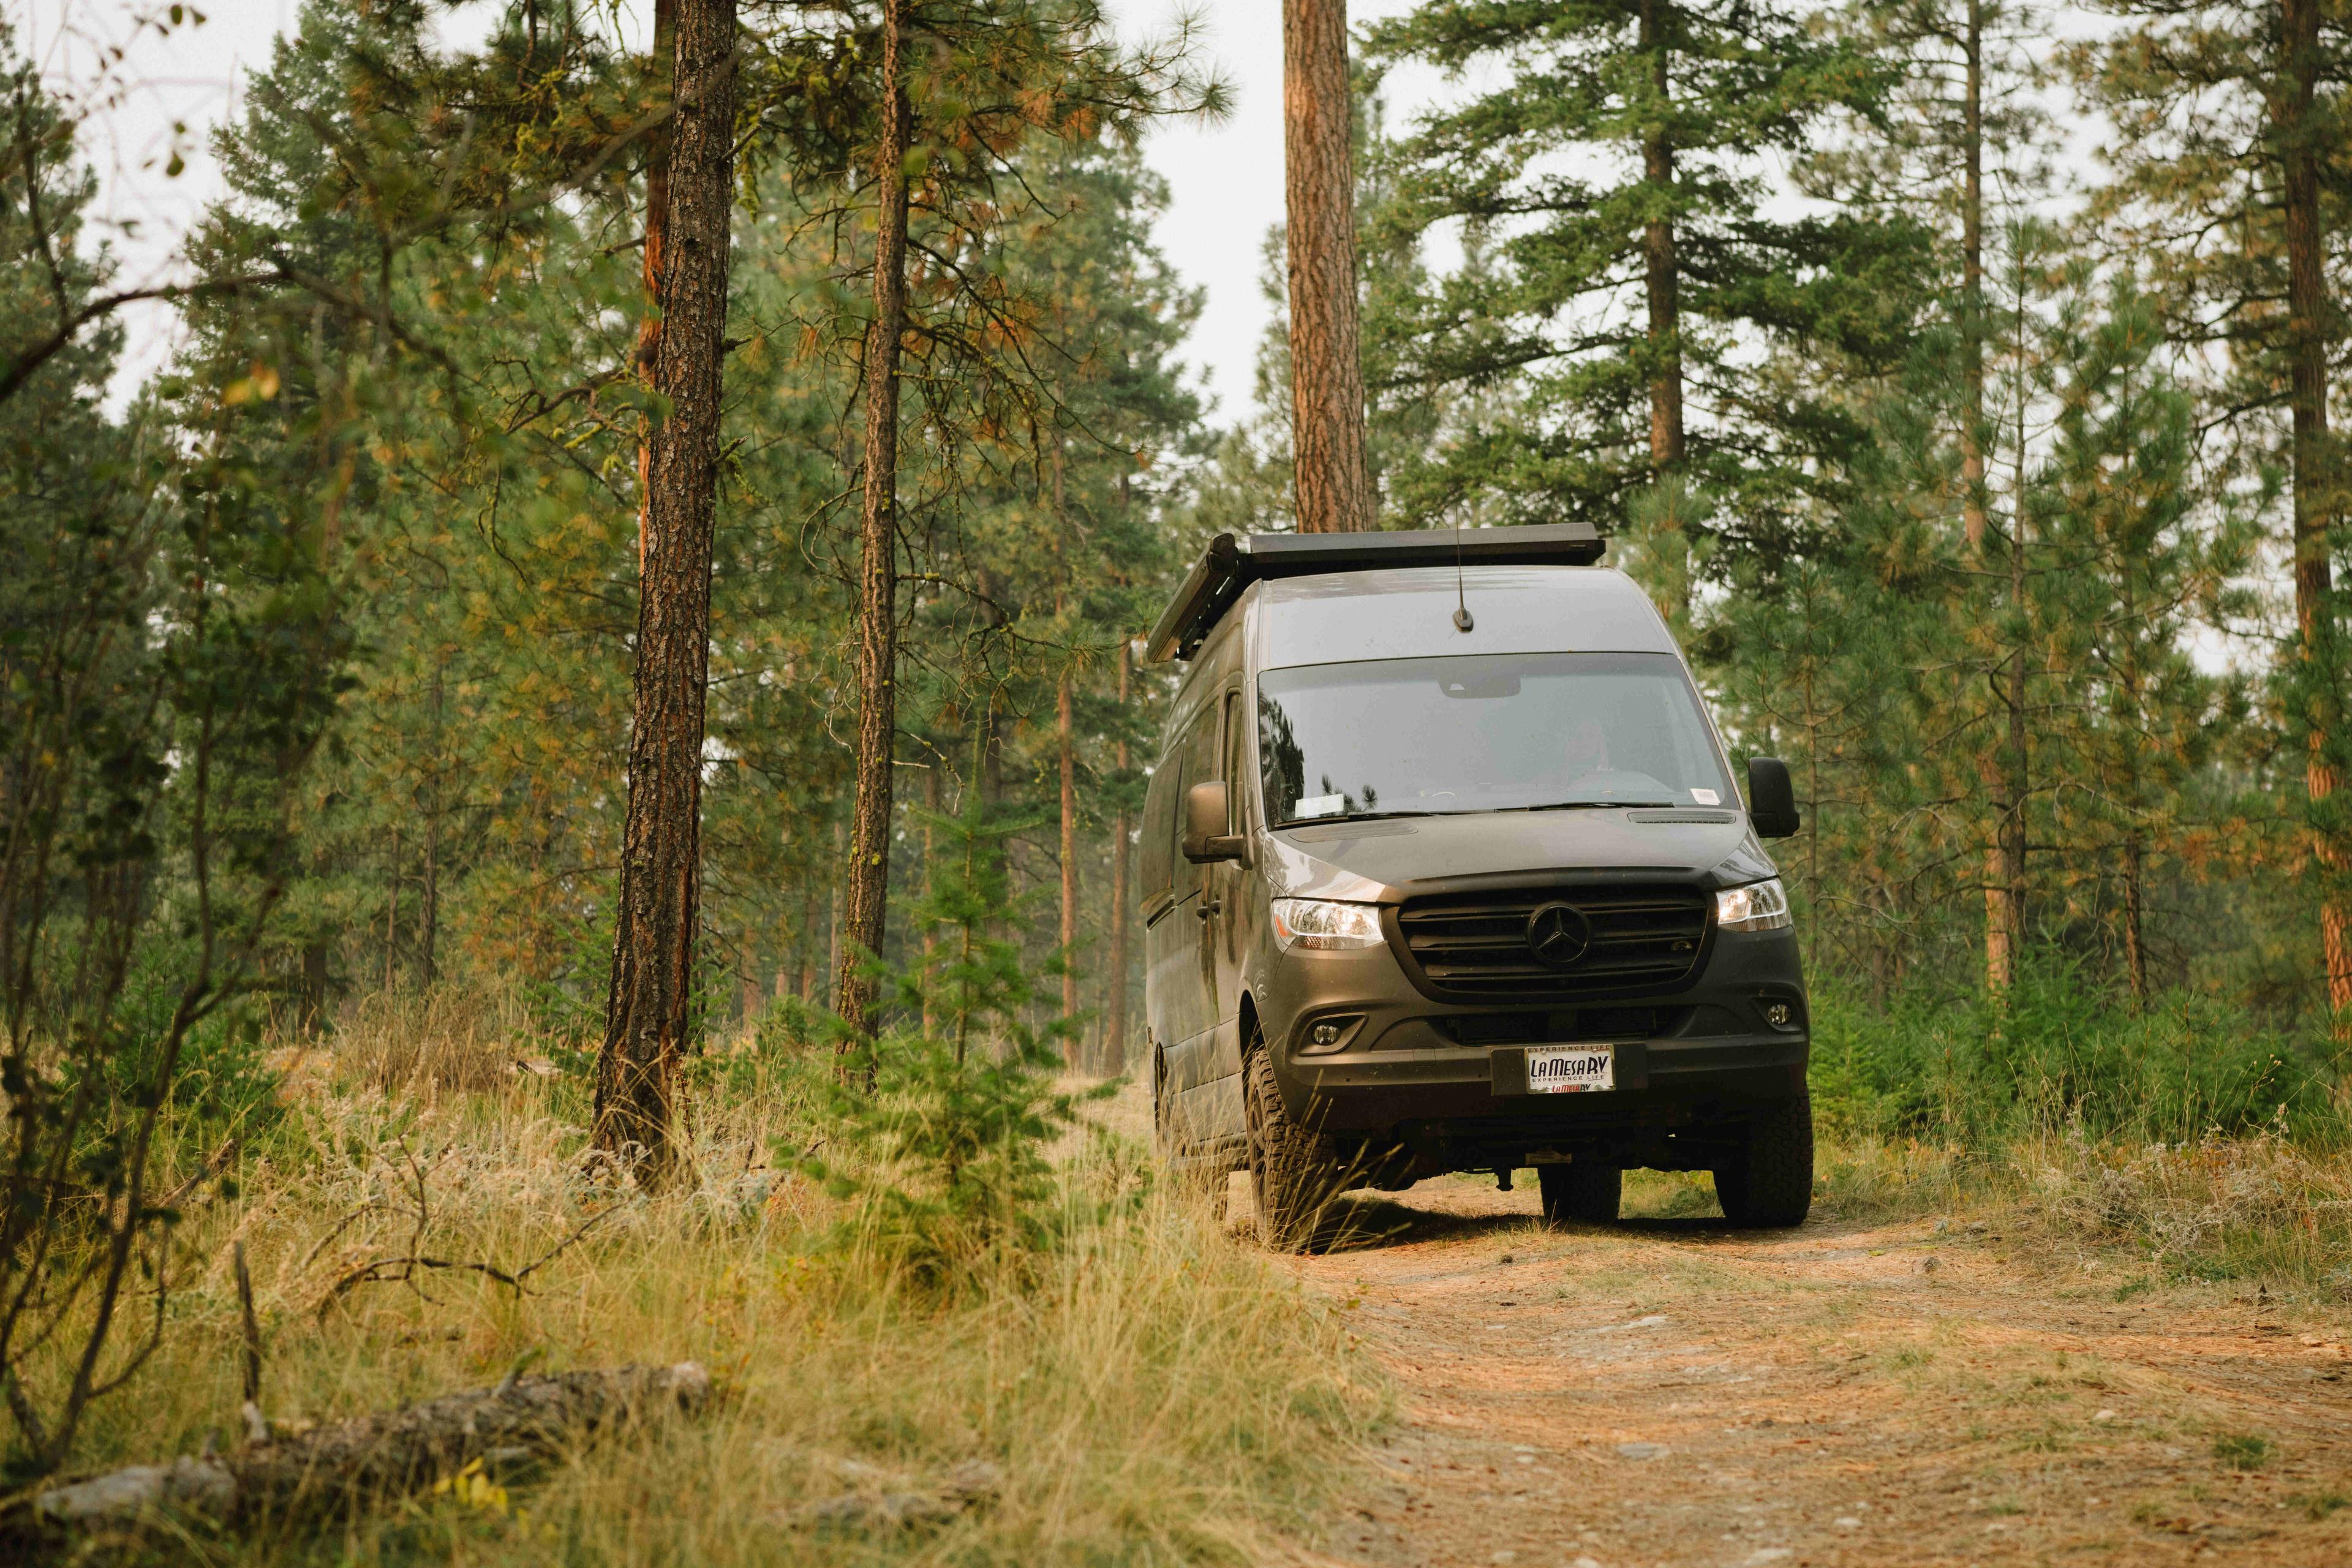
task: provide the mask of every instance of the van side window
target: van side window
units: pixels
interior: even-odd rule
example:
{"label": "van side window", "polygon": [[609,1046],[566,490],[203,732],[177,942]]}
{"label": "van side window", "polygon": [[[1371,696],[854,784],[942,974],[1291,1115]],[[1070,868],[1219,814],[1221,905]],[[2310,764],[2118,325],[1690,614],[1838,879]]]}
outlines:
{"label": "van side window", "polygon": [[1148,784],[1141,817],[1138,898],[1139,906],[1148,911],[1171,892],[1173,841],[1165,826],[1176,808],[1176,782],[1181,771],[1180,756],[1172,752],[1155,770]]}
{"label": "van side window", "polygon": [[1228,816],[1224,831],[1230,836],[1245,832],[1247,820],[1244,795],[1247,785],[1246,741],[1242,694],[1236,691],[1228,693],[1223,703],[1226,748],[1223,776],[1227,783]]}
{"label": "van side window", "polygon": [[1171,847],[1174,892],[1179,900],[1199,889],[1204,868],[1181,858],[1185,795],[1192,784],[1217,777],[1218,710],[1204,706],[1187,729],[1177,751],[1181,758],[1181,767],[1170,813],[1160,827]]}

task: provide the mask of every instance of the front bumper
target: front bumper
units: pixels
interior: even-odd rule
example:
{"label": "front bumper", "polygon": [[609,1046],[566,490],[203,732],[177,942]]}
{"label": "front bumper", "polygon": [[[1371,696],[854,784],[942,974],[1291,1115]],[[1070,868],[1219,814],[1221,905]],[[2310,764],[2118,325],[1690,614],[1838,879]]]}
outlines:
{"label": "front bumper", "polygon": [[[1434,1003],[1409,984],[1386,950],[1286,954],[1258,1000],[1261,1026],[1272,1050],[1276,1079],[1293,1116],[1365,1150],[1404,1149],[1425,1169],[1484,1168],[1542,1158],[1604,1157],[1615,1164],[1697,1169],[1714,1163],[1727,1138],[1761,1106],[1785,1102],[1805,1091],[1810,1026],[1795,933],[1785,930],[1756,933],[1715,932],[1700,972],[1673,994],[1466,1006]],[[1602,1038],[1617,1044],[1617,1089],[1599,1093],[1527,1095],[1518,1063],[1527,1045]],[[1318,1052],[1309,1044],[1317,1025],[1339,1026],[1339,1049]]]}

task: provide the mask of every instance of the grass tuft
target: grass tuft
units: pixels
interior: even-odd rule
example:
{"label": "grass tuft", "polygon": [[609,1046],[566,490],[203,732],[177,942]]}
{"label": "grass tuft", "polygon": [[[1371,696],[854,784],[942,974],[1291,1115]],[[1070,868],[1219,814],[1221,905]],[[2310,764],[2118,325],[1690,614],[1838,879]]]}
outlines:
{"label": "grass tuft", "polygon": [[2212,1456],[2231,1469],[2251,1471],[2263,1468],[2275,1457],[2276,1447],[2269,1439],[2257,1435],[2221,1435],[2214,1438],[2211,1447]]}

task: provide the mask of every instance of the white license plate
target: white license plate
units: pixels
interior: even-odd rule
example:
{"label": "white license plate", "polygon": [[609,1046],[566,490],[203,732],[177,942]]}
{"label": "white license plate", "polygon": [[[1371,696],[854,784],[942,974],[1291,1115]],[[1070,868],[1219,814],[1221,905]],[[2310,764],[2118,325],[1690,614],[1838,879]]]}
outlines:
{"label": "white license plate", "polygon": [[1585,1092],[1614,1089],[1614,1048],[1612,1045],[1529,1047],[1526,1054],[1528,1088],[1530,1093]]}

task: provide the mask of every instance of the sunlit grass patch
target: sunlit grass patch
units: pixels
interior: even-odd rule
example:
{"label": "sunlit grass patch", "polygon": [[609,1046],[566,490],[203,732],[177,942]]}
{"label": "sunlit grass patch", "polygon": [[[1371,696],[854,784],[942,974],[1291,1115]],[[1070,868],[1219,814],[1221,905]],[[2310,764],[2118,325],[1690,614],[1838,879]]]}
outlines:
{"label": "sunlit grass patch", "polygon": [[[719,1396],[705,1418],[646,1428],[520,1475],[484,1471],[333,1524],[216,1542],[215,1558],[255,1562],[939,1563],[1259,1562],[1285,1537],[1310,1533],[1357,1441],[1383,1417],[1384,1397],[1335,1311],[1222,1229],[1207,1205],[1154,1184],[1145,1152],[1117,1137],[1089,1136],[1066,1147],[1042,1215],[1052,1243],[1024,1254],[979,1257],[953,1292],[926,1282],[902,1248],[861,1243],[856,1205],[771,1155],[811,1142],[801,1100],[714,1071],[696,1102],[684,1181],[648,1197],[583,1171],[583,1097],[573,1080],[518,1074],[492,1089],[385,1097],[380,1052],[319,1067],[267,1143],[251,1149],[236,1196],[190,1216],[167,1337],[133,1396],[96,1405],[78,1466],[151,1461],[237,1439],[241,1327],[228,1255],[240,1238],[251,1261],[265,1344],[262,1407],[280,1424],[323,1420],[496,1382],[510,1370],[698,1360],[712,1372]],[[906,1531],[818,1528],[810,1506],[858,1489],[924,1489],[974,1460],[1002,1474],[983,1503]],[[515,1269],[600,1214],[605,1217],[518,1291],[467,1271],[335,1288],[371,1262],[414,1247],[422,1179],[424,1253]]]}

